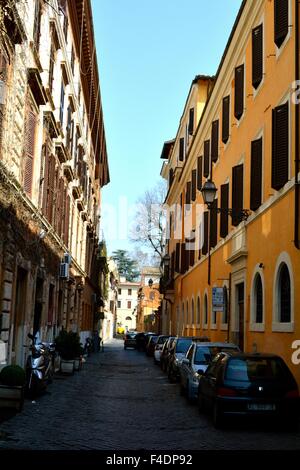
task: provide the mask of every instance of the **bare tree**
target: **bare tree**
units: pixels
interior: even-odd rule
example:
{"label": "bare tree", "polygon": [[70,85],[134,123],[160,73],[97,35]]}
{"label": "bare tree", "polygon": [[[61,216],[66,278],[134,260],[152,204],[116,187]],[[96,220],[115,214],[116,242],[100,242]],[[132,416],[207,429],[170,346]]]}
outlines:
{"label": "bare tree", "polygon": [[162,180],[156,184],[153,188],[146,191],[137,201],[137,208],[135,216],[135,221],[130,230],[130,240],[140,248],[143,248],[153,253],[153,255],[157,260],[157,264],[161,265],[161,260],[163,256],[164,252],[166,233],[166,220],[164,206],[163,206],[166,194],[166,183]]}

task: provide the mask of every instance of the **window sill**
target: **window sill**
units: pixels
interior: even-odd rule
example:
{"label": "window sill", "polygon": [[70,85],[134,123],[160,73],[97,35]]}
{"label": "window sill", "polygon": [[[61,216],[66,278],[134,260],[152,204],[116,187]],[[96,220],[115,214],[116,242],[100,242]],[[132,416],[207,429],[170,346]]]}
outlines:
{"label": "window sill", "polygon": [[272,325],[272,331],[275,332],[294,332],[294,322],[289,323],[273,322]]}
{"label": "window sill", "polygon": [[227,331],[228,329],[228,324],[222,323],[220,329],[222,331]]}
{"label": "window sill", "polygon": [[261,323],[251,323],[249,329],[249,331],[256,332],[264,332],[265,330],[265,324],[263,323],[259,324]]}

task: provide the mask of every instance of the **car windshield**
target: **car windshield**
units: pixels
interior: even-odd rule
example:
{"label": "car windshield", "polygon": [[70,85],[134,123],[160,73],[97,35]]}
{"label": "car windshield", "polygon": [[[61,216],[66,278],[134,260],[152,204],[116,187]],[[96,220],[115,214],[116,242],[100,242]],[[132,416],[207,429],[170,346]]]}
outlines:
{"label": "car windshield", "polygon": [[233,381],[253,381],[262,379],[265,380],[271,379],[282,380],[286,379],[289,374],[288,370],[284,363],[280,359],[272,358],[233,358],[228,363],[225,379]]}
{"label": "car windshield", "polygon": [[127,338],[135,338],[136,334],[134,333],[127,333],[126,337],[127,335]]}
{"label": "car windshield", "polygon": [[163,337],[159,337],[157,343],[157,344],[161,344],[165,343],[165,342],[167,338],[168,337],[161,336]]}
{"label": "car windshield", "polygon": [[195,366],[196,365],[205,365],[209,364],[212,360],[219,352],[223,351],[232,352],[237,350],[231,347],[221,346],[198,346],[196,350],[194,361]]}
{"label": "car windshield", "polygon": [[155,336],[151,336],[149,343],[152,343],[150,342],[155,343],[157,342],[157,338],[159,337]]}
{"label": "car windshield", "polygon": [[176,345],[176,353],[181,353],[185,354],[189,348],[191,344],[192,340],[190,339],[178,339]]}

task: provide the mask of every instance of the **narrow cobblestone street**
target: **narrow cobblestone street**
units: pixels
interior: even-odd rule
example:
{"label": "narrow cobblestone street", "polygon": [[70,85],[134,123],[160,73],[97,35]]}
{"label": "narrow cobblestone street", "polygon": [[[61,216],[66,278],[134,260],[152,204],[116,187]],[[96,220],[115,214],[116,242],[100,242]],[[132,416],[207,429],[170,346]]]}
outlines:
{"label": "narrow cobblestone street", "polygon": [[134,350],[124,350],[122,341],[114,340],[105,345],[105,352],[92,355],[84,365],[84,370],[70,377],[58,376],[45,395],[39,398],[36,403],[26,400],[23,412],[0,424],[0,449],[71,450],[116,450],[151,449],[170,450],[234,449],[300,449],[300,433],[282,432],[278,430],[262,429],[258,426],[248,429],[240,426],[233,426],[221,431],[214,429],[210,416],[199,416],[197,407],[190,405],[180,396],[178,385],[169,383],[166,377],[150,358]]}

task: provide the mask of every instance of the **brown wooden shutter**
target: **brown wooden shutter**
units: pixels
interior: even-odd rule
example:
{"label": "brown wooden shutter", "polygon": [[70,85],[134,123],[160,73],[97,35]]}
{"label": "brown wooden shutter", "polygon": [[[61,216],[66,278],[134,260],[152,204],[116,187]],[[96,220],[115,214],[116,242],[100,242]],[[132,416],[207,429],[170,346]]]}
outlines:
{"label": "brown wooden shutter", "polygon": [[34,161],[35,139],[37,119],[36,115],[28,106],[27,113],[25,130],[26,134],[25,139],[26,139],[25,146],[24,172],[24,190],[30,197],[32,193],[33,173]]}
{"label": "brown wooden shutter", "polygon": [[191,200],[191,182],[188,182],[186,186],[186,204],[190,204]]}
{"label": "brown wooden shutter", "polygon": [[217,244],[218,236],[217,225],[218,227],[218,212],[217,214],[218,201],[219,200],[215,199],[212,204],[210,214],[210,245],[213,249]]}
{"label": "brown wooden shutter", "polygon": [[232,225],[237,226],[242,220],[242,216],[241,211],[243,208],[243,164],[235,166],[232,170]]}
{"label": "brown wooden shutter", "polygon": [[212,162],[216,162],[218,160],[219,152],[219,120],[216,120],[212,122],[211,136],[211,156]]}
{"label": "brown wooden shutter", "polygon": [[58,203],[57,214],[57,233],[59,237],[61,237],[62,231],[63,210],[64,204],[64,182],[63,178],[60,178],[59,181],[58,192],[57,199]]}
{"label": "brown wooden shutter", "polygon": [[55,189],[55,165],[56,167],[55,157],[52,155],[50,155],[49,166],[49,192],[48,196],[47,213],[48,222],[52,224],[53,220],[53,209],[54,205]]}
{"label": "brown wooden shutter", "polygon": [[195,230],[192,230],[189,241],[189,266],[194,266],[195,262]]}
{"label": "brown wooden shutter", "polygon": [[205,178],[209,178],[208,177],[210,173],[210,140],[206,140],[204,143],[204,166],[203,173]]}
{"label": "brown wooden shutter", "polygon": [[230,117],[230,97],[229,95],[223,98],[222,107],[222,142],[226,144],[229,138]]}
{"label": "brown wooden shutter", "polygon": [[180,273],[180,244],[179,242],[177,243],[176,244],[175,261],[175,272]]}
{"label": "brown wooden shutter", "polygon": [[169,189],[172,185],[174,176],[174,172],[172,168],[170,168],[169,171]]}
{"label": "brown wooden shutter", "polygon": [[251,185],[250,192],[250,209],[254,211],[260,207],[262,198],[262,138],[256,140],[251,142],[251,178],[250,187]]}
{"label": "brown wooden shutter", "polygon": [[191,108],[189,111],[189,118],[188,133],[191,135],[193,135],[194,129],[194,108]]}
{"label": "brown wooden shutter", "polygon": [[252,30],[252,84],[255,89],[257,89],[262,80],[263,76],[263,25],[261,24]]}
{"label": "brown wooden shutter", "polygon": [[221,209],[225,209],[221,211],[220,220],[220,235],[223,239],[224,238],[228,235],[228,212],[225,212],[228,210],[229,206],[229,183],[221,185]]}
{"label": "brown wooden shutter", "polygon": [[43,180],[43,197],[42,208],[43,216],[44,214],[47,218],[47,206],[49,187],[49,160],[48,147],[46,142],[43,146],[42,157],[44,160],[44,171],[42,176]]}
{"label": "brown wooden shutter", "polygon": [[182,243],[181,246],[181,274],[184,274],[185,272],[185,243]]}
{"label": "brown wooden shutter", "polygon": [[200,191],[202,188],[202,166],[203,158],[201,155],[197,160],[197,189]]}
{"label": "brown wooden shutter", "polygon": [[241,65],[235,68],[235,98],[234,113],[235,117],[239,120],[243,114],[244,108],[244,64]]}
{"label": "brown wooden shutter", "polygon": [[272,188],[278,190],[284,186],[288,182],[289,150],[289,107],[288,102],[273,109],[272,114]]}
{"label": "brown wooden shutter", "polygon": [[208,226],[209,214],[207,210],[205,213],[204,211],[203,218],[204,227],[203,234],[203,239],[202,254],[205,255],[208,253]]}
{"label": "brown wooden shutter", "polygon": [[69,233],[70,215],[70,197],[71,196],[67,195],[66,202],[65,216],[64,229],[64,240],[67,247],[69,246]]}
{"label": "brown wooden shutter", "polygon": [[288,33],[289,7],[289,0],[274,0],[274,41],[278,48],[282,45]]}
{"label": "brown wooden shutter", "polygon": [[192,201],[195,201],[196,199],[196,194],[197,176],[197,170],[195,169],[193,170],[192,171],[192,182],[191,197]]}
{"label": "brown wooden shutter", "polygon": [[184,137],[182,137],[181,139],[180,137],[179,146],[179,161],[184,161]]}

